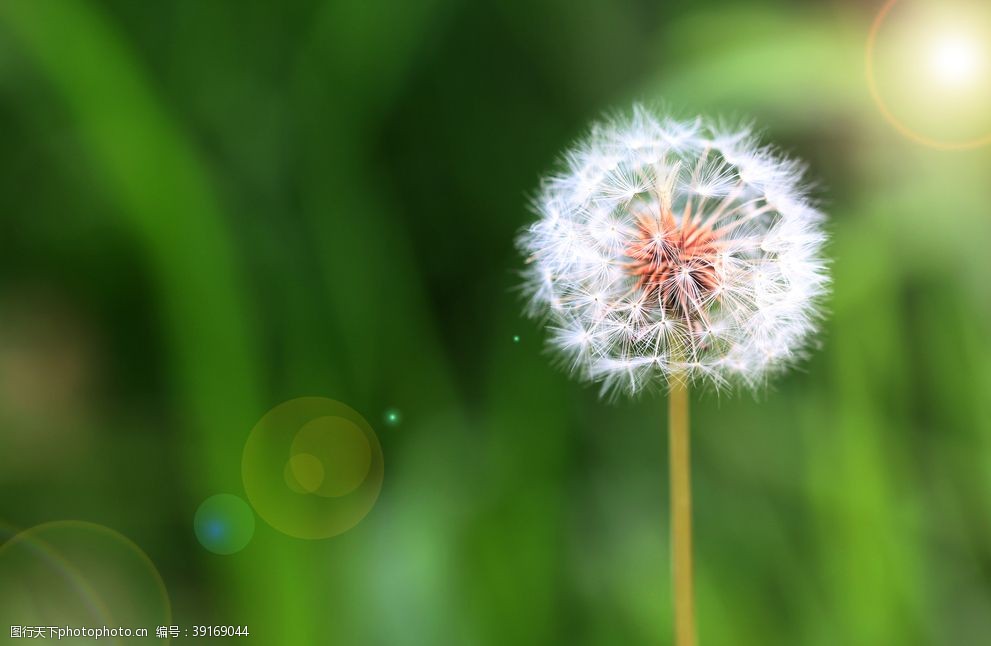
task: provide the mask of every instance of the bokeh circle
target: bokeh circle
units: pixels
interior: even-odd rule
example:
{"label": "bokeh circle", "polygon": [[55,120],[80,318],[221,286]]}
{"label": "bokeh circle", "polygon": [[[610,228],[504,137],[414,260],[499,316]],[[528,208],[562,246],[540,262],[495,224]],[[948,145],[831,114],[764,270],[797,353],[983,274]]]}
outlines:
{"label": "bokeh circle", "polygon": [[245,445],[242,460],[242,476],[248,500],[260,517],[277,530],[297,538],[317,539],[335,536],[353,527],[364,518],[374,505],[380,492],[384,473],[384,464],[381,446],[373,429],[359,413],[341,402],[322,397],[304,397],[288,401],[272,409],[253,428]]}
{"label": "bokeh circle", "polygon": [[[171,604],[162,578],[147,554],[129,539],[107,527],[83,521],[58,521],[39,525],[16,534],[0,546],[0,624],[6,629],[11,626],[43,626],[151,628],[171,624]],[[117,644],[133,643],[143,638],[105,636],[100,643]],[[60,643],[88,643],[92,638],[74,638],[62,639]]]}
{"label": "bokeh circle", "polygon": [[220,555],[228,555],[241,551],[250,541],[255,531],[255,518],[251,507],[240,497],[230,494],[218,494],[208,498],[199,506],[194,517],[194,531],[199,541],[207,550]]}

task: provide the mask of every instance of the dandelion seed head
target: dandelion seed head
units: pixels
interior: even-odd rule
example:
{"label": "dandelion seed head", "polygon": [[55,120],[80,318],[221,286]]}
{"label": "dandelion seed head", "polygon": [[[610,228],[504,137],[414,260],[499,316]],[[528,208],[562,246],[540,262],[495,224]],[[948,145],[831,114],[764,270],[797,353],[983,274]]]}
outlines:
{"label": "dandelion seed head", "polygon": [[594,125],[586,139],[564,155],[563,170],[545,181],[533,207],[539,218],[521,233],[517,244],[528,260],[523,287],[528,299],[527,314],[548,321],[551,347],[579,379],[600,383],[604,394],[634,394],[670,381],[697,381],[719,389],[734,384],[756,387],[803,356],[816,329],[820,301],[830,284],[821,250],[826,238],[821,226],[825,217],[810,202],[803,181],[803,166],[760,144],[749,129],[735,129],[699,118],[685,122],[658,116],[638,105],[628,117]]}

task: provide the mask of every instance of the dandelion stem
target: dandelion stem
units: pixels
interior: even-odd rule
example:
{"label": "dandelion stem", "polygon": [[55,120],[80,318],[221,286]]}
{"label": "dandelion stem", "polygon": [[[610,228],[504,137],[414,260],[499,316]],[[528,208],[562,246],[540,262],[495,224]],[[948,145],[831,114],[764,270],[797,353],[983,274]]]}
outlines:
{"label": "dandelion stem", "polygon": [[689,413],[688,386],[675,378],[672,382],[668,400],[669,412],[670,508],[676,646],[696,646],[696,630],[694,613],[692,547],[690,464]]}

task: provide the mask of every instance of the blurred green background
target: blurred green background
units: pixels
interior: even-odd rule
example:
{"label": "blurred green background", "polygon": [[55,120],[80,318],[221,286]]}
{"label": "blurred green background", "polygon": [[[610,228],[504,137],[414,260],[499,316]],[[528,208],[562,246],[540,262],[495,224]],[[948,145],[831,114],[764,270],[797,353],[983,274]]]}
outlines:
{"label": "blurred green background", "polygon": [[[702,645],[902,646],[991,643],[991,218],[991,149],[943,152],[905,141],[877,112],[864,83],[862,49],[878,3],[749,0],[744,2],[381,0],[317,2],[3,0],[0,13],[0,518],[15,529],[69,517],[107,525],[137,542],[162,573],[178,624],[247,623],[256,644],[665,644],[671,632],[663,397],[609,405],[547,364],[538,327],[520,317],[513,236],[530,219],[526,202],[561,151],[604,111],[661,99],[681,114],[709,113],[754,119],[770,140],[809,162],[830,221],[834,289],[819,352],[764,393],[697,397],[693,413],[698,612]],[[352,531],[324,541],[293,540],[259,520],[253,541],[237,555],[215,556],[197,543],[191,523],[199,503],[216,492],[242,495],[240,453],[250,428],[269,408],[303,394],[331,397],[356,408],[376,428],[385,456],[385,481],[375,509]],[[387,425],[384,414],[400,410],[401,424]]]}

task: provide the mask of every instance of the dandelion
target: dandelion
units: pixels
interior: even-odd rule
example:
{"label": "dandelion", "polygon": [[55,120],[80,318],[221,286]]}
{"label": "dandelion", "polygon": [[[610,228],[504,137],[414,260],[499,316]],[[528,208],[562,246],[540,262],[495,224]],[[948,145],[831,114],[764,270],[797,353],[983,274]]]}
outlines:
{"label": "dandelion", "polygon": [[635,394],[665,387],[669,390],[673,534],[677,644],[684,646],[695,642],[692,600],[688,434],[688,386],[695,384],[722,389],[734,385],[755,388],[805,355],[817,326],[820,299],[829,284],[821,249],[826,238],[821,228],[824,216],[812,205],[803,182],[803,166],[760,144],[750,129],[731,129],[700,118],[689,121],[660,118],[638,105],[631,116],[594,126],[587,138],[566,154],[562,172],[546,180],[534,205],[539,219],[522,232],[517,243],[527,259],[524,284],[529,314],[547,321],[551,347],[575,377],[600,384],[602,395]]}

